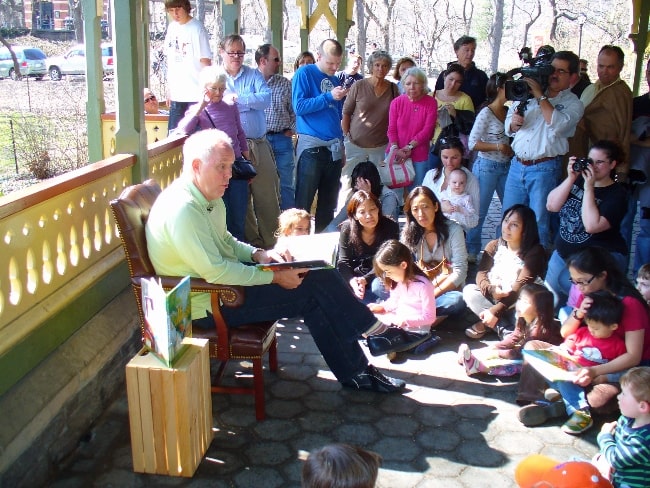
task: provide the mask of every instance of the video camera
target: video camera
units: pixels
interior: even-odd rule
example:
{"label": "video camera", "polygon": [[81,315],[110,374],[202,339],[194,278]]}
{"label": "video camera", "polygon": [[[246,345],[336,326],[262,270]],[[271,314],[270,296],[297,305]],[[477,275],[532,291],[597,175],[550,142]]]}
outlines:
{"label": "video camera", "polygon": [[[539,48],[535,57],[532,57],[532,50],[528,47],[522,48],[518,54],[523,63],[529,65],[513,69],[507,72],[508,77],[512,77],[518,74],[523,78],[530,78],[536,80],[544,92],[548,87],[549,76],[554,73],[554,69],[551,63],[552,58],[555,53],[554,48],[548,45],[544,45]],[[527,82],[521,79],[506,81],[505,86],[506,99],[514,101],[524,102],[532,97]]]}

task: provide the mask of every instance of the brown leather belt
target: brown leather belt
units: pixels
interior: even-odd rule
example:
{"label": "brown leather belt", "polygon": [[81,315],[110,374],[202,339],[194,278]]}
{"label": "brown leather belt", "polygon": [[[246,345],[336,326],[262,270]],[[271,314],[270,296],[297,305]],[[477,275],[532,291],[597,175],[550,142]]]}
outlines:
{"label": "brown leather belt", "polygon": [[547,157],[533,160],[523,160],[517,156],[517,158],[522,165],[527,166],[531,166],[544,162],[556,159],[558,157],[556,156]]}

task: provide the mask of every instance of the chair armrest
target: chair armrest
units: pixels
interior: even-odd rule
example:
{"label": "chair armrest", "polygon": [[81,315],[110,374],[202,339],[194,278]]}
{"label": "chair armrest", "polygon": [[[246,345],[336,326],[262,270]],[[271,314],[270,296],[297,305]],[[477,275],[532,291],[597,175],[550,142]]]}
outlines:
{"label": "chair armrest", "polygon": [[[215,294],[219,295],[220,302],[222,306],[233,307],[238,307],[243,304],[245,296],[244,287],[233,285],[223,285],[210,283],[200,278],[190,278],[190,291],[195,292]],[[132,278],[132,283],[139,287],[140,285],[140,280],[154,278],[160,281],[164,290],[172,290],[183,278],[179,277],[151,275],[149,276],[141,276]]]}

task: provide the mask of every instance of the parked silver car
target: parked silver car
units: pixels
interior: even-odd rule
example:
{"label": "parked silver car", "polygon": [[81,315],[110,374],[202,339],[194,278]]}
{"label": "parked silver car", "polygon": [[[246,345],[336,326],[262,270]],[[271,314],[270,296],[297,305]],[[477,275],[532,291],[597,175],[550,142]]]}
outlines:
{"label": "parked silver car", "polygon": [[[81,44],[71,48],[62,56],[58,56],[47,59],[47,71],[52,81],[60,81],[63,75],[86,75],[85,45]],[[101,43],[101,50],[103,73],[104,78],[113,74],[114,69],[113,46],[109,43]]]}
{"label": "parked silver car", "polygon": [[[13,46],[12,49],[16,55],[22,76],[36,77],[38,79],[42,79],[47,72],[46,63],[46,54],[38,48],[26,46]],[[15,80],[17,78],[13,61],[10,52],[5,46],[0,49],[0,78],[4,78],[9,77]]]}

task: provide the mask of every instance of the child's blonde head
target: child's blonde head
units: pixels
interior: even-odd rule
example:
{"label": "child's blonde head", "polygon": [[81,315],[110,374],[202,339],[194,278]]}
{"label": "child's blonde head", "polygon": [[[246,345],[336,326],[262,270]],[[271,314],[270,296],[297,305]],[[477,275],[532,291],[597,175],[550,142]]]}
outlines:
{"label": "child's blonde head", "polygon": [[650,280],[650,263],[646,263],[640,267],[637,274],[637,278],[643,279],[646,280]]}
{"label": "child's blonde head", "polygon": [[296,208],[292,208],[284,211],[280,214],[278,220],[279,226],[275,233],[276,237],[296,235],[294,232],[296,226],[305,220],[310,222],[311,218],[310,214],[305,210]]}
{"label": "child's blonde head", "polygon": [[629,389],[631,393],[637,401],[642,402],[642,401],[650,403],[650,367],[635,367],[628,370],[620,379],[620,385]]}

